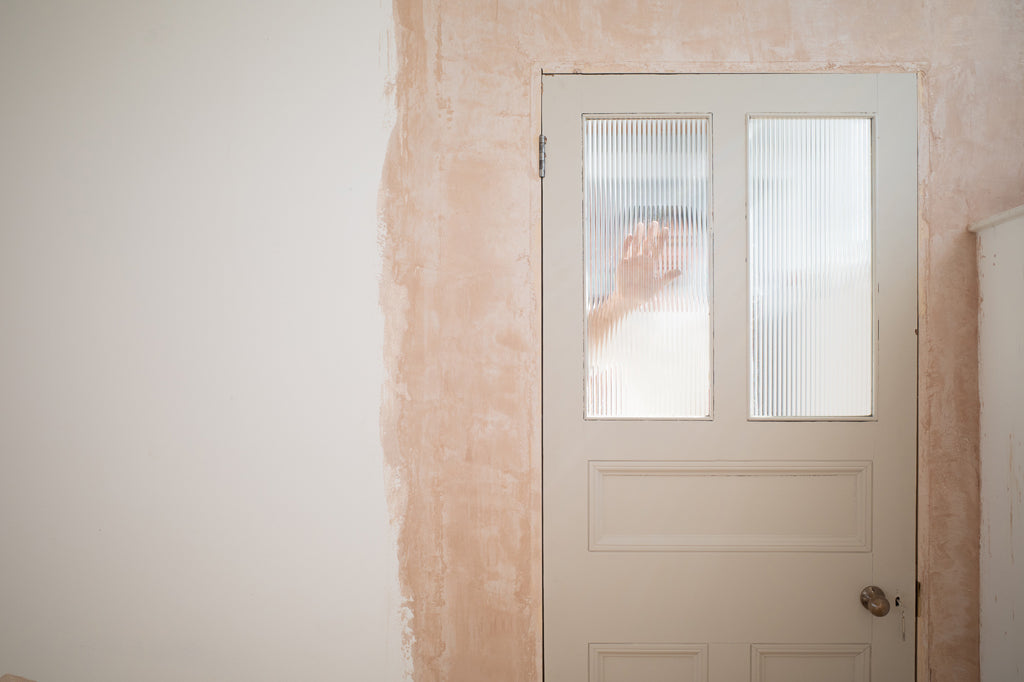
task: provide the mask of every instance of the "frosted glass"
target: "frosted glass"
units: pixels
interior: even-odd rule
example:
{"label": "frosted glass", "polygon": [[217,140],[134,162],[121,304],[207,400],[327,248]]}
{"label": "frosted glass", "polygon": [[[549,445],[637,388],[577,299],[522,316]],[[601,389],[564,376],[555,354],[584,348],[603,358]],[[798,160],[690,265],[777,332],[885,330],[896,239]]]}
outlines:
{"label": "frosted glass", "polygon": [[749,313],[750,413],[752,417],[862,417],[872,415],[873,358],[872,263],[872,121],[868,118],[751,118],[748,127]]}
{"label": "frosted glass", "polygon": [[706,117],[618,118],[584,118],[584,303],[587,316],[585,408],[586,418],[701,418],[710,415],[710,319],[709,122]]}

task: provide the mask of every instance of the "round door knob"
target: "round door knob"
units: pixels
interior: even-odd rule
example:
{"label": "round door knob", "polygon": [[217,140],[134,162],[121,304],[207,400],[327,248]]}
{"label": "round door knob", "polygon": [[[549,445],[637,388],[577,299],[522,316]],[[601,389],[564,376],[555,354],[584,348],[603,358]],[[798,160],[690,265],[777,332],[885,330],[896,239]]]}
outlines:
{"label": "round door knob", "polygon": [[861,591],[860,600],[863,606],[873,615],[879,617],[887,615],[890,610],[890,604],[883,590],[876,586],[868,586]]}

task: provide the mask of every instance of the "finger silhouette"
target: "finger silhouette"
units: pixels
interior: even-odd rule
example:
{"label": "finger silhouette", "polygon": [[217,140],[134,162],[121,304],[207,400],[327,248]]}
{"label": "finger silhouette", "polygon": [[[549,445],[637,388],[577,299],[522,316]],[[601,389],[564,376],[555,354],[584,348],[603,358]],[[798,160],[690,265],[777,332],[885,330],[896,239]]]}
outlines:
{"label": "finger silhouette", "polygon": [[664,274],[660,280],[659,284],[662,288],[667,285],[682,275],[682,271],[679,269],[672,269]]}
{"label": "finger silhouette", "polygon": [[633,234],[629,234],[623,242],[622,249],[622,258],[630,258],[633,254],[633,247],[635,239]]}

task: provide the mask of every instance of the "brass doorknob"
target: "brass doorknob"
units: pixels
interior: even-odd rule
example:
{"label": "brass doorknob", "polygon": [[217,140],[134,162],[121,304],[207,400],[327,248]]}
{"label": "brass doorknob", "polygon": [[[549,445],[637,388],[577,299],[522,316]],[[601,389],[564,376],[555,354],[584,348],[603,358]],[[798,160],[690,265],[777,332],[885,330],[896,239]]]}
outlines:
{"label": "brass doorknob", "polygon": [[890,604],[883,590],[876,586],[868,586],[863,589],[860,596],[860,600],[863,606],[873,615],[879,617],[887,615],[890,610]]}

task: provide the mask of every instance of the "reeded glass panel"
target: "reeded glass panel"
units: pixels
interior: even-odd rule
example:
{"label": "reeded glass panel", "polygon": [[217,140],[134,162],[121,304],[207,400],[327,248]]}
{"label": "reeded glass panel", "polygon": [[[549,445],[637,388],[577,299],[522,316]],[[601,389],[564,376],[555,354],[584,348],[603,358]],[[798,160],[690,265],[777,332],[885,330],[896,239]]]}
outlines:
{"label": "reeded glass panel", "polygon": [[588,418],[701,418],[710,415],[710,317],[709,120],[705,117],[617,118],[585,118],[584,123],[584,207],[585,308],[587,313],[585,413]]}
{"label": "reeded glass panel", "polygon": [[873,358],[872,265],[872,122],[870,118],[751,118],[748,130],[749,308],[750,338],[750,413],[752,417],[855,417],[872,415]]}

